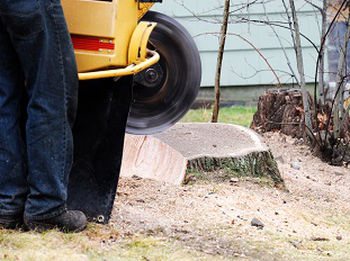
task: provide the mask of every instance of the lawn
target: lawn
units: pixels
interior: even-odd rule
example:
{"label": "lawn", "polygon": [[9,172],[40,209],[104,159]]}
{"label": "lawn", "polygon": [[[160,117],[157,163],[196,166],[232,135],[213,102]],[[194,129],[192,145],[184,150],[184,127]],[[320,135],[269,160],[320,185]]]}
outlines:
{"label": "lawn", "polygon": [[173,239],[158,238],[149,236],[135,236],[128,238],[122,239],[119,231],[111,226],[106,226],[90,224],[87,230],[83,232],[74,234],[66,234],[53,230],[41,234],[33,232],[22,232],[0,229],[0,260],[17,260],[32,261],[41,260],[45,261],[62,260],[76,261],[85,260],[124,260],[128,261],[139,260],[208,260],[214,261],[220,259],[198,251],[189,249],[179,244]]}
{"label": "lawn", "polygon": [[[221,108],[219,115],[219,123],[228,123],[235,124],[247,127],[249,127],[253,119],[253,116],[257,109],[254,107],[232,106],[234,107],[227,107]],[[184,122],[210,122],[212,113],[212,110],[207,108],[201,108],[203,109],[190,110],[184,117],[181,121]]]}

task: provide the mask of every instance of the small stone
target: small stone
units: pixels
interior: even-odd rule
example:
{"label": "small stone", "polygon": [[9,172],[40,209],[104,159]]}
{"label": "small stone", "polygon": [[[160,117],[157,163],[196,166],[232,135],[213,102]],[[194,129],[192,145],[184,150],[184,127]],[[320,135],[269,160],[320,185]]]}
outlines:
{"label": "small stone", "polygon": [[231,222],[232,225],[235,225],[235,221],[234,218]]}
{"label": "small stone", "polygon": [[311,240],[314,241],[331,241],[327,238],[323,237],[312,237]]}
{"label": "small stone", "polygon": [[292,162],[290,165],[293,169],[298,170],[302,169],[301,168],[301,166],[299,162]]}
{"label": "small stone", "polygon": [[290,241],[290,242],[296,249],[300,249],[300,247],[302,242],[300,241]]}
{"label": "small stone", "polygon": [[341,235],[337,235],[339,236],[336,236],[336,238],[338,241],[342,240],[342,236]]}
{"label": "small stone", "polygon": [[285,161],[282,155],[278,156],[274,159],[277,161],[281,163],[282,165],[283,163],[284,165]]}
{"label": "small stone", "polygon": [[188,230],[179,228],[175,228],[174,232],[175,231],[177,233],[187,234],[190,232]]}
{"label": "small stone", "polygon": [[260,229],[261,229],[265,226],[259,219],[255,218],[253,218],[251,222],[251,226],[254,226],[259,228]]}
{"label": "small stone", "polygon": [[318,226],[318,224],[314,222],[311,222],[312,225],[317,226]]}
{"label": "small stone", "polygon": [[195,183],[197,180],[196,176],[192,174],[188,174],[190,175],[186,175],[184,182],[184,184],[188,184],[192,182]]}
{"label": "small stone", "polygon": [[237,178],[231,178],[229,182],[232,183],[238,183],[239,181],[239,179]]}
{"label": "small stone", "polygon": [[136,180],[142,180],[142,177],[136,176],[138,175],[133,175],[132,178]]}
{"label": "small stone", "polygon": [[141,199],[137,199],[136,202],[141,203],[145,203],[145,200]]}
{"label": "small stone", "polygon": [[344,176],[344,173],[342,172],[335,171],[334,174],[338,176]]}
{"label": "small stone", "polygon": [[276,215],[280,215],[279,214],[276,210],[274,214]]}

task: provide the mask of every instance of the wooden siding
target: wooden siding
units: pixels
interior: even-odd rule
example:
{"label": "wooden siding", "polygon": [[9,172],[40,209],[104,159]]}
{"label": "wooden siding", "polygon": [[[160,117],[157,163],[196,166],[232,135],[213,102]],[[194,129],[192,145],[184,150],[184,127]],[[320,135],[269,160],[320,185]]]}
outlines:
{"label": "wooden siding", "polygon": [[[264,60],[252,46],[237,35],[242,37],[254,45],[269,62],[278,75],[282,83],[293,83],[291,76],[284,72],[289,72],[288,66],[280,44],[270,26],[251,23],[235,23],[229,25],[229,35],[225,50],[222,85],[227,86],[262,85],[276,84],[277,80]],[[163,4],[155,5],[154,10],[159,11],[171,16],[184,25],[194,38],[201,53],[203,72],[202,86],[214,86],[216,60],[218,47],[218,33],[220,29],[219,22],[221,18],[223,0],[188,0],[184,1],[178,0],[164,0]],[[266,20],[266,13],[270,21],[282,21],[288,26],[281,1],[275,0],[266,4],[265,9],[260,5],[251,7],[235,13],[231,15],[231,21],[237,21],[243,18],[247,19]],[[302,0],[296,0],[302,33],[318,45],[320,32],[320,18],[317,12]],[[312,82],[315,71],[315,64],[317,53],[311,43],[303,39],[302,43],[303,47],[305,68],[308,82]],[[275,28],[296,73],[295,51],[292,46],[289,30],[279,28]],[[235,4],[232,8],[234,10],[239,4]],[[237,0],[231,2],[239,3]]]}

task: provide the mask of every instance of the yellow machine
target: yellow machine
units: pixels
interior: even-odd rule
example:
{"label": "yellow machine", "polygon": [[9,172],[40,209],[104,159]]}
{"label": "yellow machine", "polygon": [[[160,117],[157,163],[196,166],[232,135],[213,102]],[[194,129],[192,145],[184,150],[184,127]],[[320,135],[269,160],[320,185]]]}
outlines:
{"label": "yellow machine", "polygon": [[149,67],[159,61],[159,54],[151,51],[147,51],[147,45],[150,35],[156,24],[151,22],[142,22],[138,23],[138,21],[148,10],[154,4],[141,3],[134,1],[117,0],[109,1],[63,0],[62,3],[74,46],[78,65],[79,75],[79,79],[84,80],[103,78],[124,76],[137,73]]}
{"label": "yellow machine", "polygon": [[134,98],[127,126],[127,132],[137,134],[148,134],[162,131],[177,122],[188,110],[197,95],[201,79],[201,64],[197,48],[188,32],[175,20],[163,14],[155,12],[148,12],[155,2],[161,2],[161,0],[146,1],[142,0],[61,0],[75,51],[77,61],[80,80],[87,80],[107,78],[116,78],[128,75],[135,75]]}
{"label": "yellow machine", "polygon": [[159,132],[173,125],[187,112],[197,95],[201,80],[201,64],[198,50],[190,34],[175,20],[161,13],[149,11],[155,2],[161,2],[161,0],[61,0],[75,51],[80,81],[77,114],[73,128],[74,144],[74,161],[69,179],[67,208],[82,210],[90,220],[106,224],[110,217],[116,193],[123,150],[125,132],[136,134],[149,134]]}

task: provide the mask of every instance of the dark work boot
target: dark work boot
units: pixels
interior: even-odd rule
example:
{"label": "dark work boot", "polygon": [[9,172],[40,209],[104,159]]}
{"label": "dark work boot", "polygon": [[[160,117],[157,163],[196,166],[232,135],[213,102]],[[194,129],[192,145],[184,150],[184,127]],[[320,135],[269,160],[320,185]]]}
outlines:
{"label": "dark work boot", "polygon": [[24,222],[28,229],[37,231],[38,232],[42,232],[47,230],[56,228],[63,232],[67,233],[72,232],[81,232],[86,228],[87,224],[87,219],[84,213],[80,211],[76,210],[68,210],[57,216],[52,218],[41,220],[28,220],[24,217]]}
{"label": "dark work boot", "polygon": [[0,215],[0,229],[13,229],[22,228],[23,226],[23,214],[21,213],[22,214],[4,215]]}

